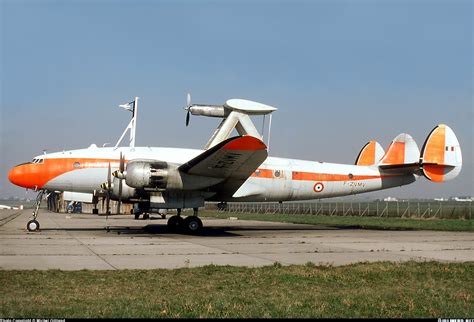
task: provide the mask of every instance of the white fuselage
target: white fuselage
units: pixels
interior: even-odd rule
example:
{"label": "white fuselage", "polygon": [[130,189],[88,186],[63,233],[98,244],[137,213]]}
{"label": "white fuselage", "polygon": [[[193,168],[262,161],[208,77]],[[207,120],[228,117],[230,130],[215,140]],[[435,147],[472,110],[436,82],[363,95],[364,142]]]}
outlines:
{"label": "white fuselage", "polygon": [[[358,166],[272,157],[268,157],[237,191],[231,199],[219,201],[281,201],[317,199],[355,194],[405,185],[416,181],[415,175],[395,175],[391,173],[385,173],[376,166]],[[177,164],[182,164],[201,154],[204,150],[175,148],[149,147],[120,147],[116,149],[115,148],[92,148],[59,152],[35,157],[45,159],[67,159],[71,162],[78,162],[77,169],[58,174],[47,181],[42,188],[53,191],[67,191],[91,193],[100,190],[100,185],[107,180],[108,166],[109,162],[112,170],[118,169],[120,153],[124,155],[126,160],[157,160]],[[111,160],[107,162],[98,162],[92,160]]]}

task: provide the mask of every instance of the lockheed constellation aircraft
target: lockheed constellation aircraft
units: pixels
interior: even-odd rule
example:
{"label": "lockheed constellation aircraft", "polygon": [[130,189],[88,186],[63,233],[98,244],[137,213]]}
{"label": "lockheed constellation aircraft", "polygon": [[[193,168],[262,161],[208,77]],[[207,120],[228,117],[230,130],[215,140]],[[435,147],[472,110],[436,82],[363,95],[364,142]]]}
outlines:
{"label": "lockheed constellation aircraft", "polygon": [[[136,216],[162,209],[177,209],[177,214],[169,218],[167,225],[171,230],[183,229],[189,232],[197,232],[203,227],[197,211],[207,201],[225,202],[240,201],[265,202],[307,200],[349,195],[407,185],[422,176],[433,182],[441,182],[453,179],[461,172],[462,156],[459,142],[451,128],[443,124],[437,125],[428,135],[420,151],[411,135],[403,133],[396,137],[385,152],[378,142],[370,141],[361,150],[354,164],[339,164],[273,157],[269,157],[267,146],[249,116],[270,114],[275,111],[275,107],[243,99],[229,99],[222,105],[191,104],[188,93],[186,124],[188,126],[190,114],[220,118],[222,121],[209,140],[204,150],[176,148],[148,147],[135,147],[135,133],[137,100],[122,106],[132,112],[133,116],[128,128],[130,132],[130,146],[101,147],[93,145],[86,149],[73,150],[39,155],[29,162],[15,166],[9,173],[9,179],[13,184],[39,192],[33,218],[27,225],[28,231],[37,231],[40,226],[37,220],[39,205],[45,191],[84,193],[105,198],[109,214],[109,199],[118,201],[117,214],[121,203],[133,203]],[[181,209],[194,208],[193,215],[181,218]],[[230,137],[234,129],[238,132],[238,136]]]}

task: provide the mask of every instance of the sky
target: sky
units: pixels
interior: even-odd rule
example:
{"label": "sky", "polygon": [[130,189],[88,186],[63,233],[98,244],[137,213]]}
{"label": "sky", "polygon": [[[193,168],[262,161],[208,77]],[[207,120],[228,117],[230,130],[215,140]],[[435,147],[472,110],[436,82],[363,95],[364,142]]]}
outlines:
{"label": "sky", "polygon": [[425,198],[474,195],[473,188],[473,2],[458,0],[373,1],[368,0],[304,1],[144,1],[140,0],[92,1],[0,0],[0,197],[25,196],[24,190],[11,184],[7,178],[9,168],[44,152],[84,148],[92,144],[115,143],[131,117],[117,106],[140,96],[140,109],[137,122],[137,145],[203,148],[220,120],[193,116],[189,127],[185,127],[185,111],[186,93],[190,92],[194,103],[222,104],[229,98],[249,99],[277,107],[272,122],[270,156],[352,164],[365,143],[374,138],[386,149],[392,139],[404,132],[413,136],[420,148],[429,132],[439,123],[445,123],[455,131],[463,150],[463,168],[459,178],[439,185],[422,178],[412,185],[369,194],[364,197],[392,196]]}

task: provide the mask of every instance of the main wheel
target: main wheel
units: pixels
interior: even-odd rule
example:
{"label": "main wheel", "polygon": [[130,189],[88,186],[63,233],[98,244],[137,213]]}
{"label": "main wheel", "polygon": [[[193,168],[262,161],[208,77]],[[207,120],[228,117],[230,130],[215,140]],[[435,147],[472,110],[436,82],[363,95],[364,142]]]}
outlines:
{"label": "main wheel", "polygon": [[190,216],[185,219],[184,220],[184,227],[187,232],[192,233],[197,233],[202,229],[203,225],[201,220],[196,216]]}
{"label": "main wheel", "polygon": [[143,219],[145,220],[150,218],[150,217],[148,213],[144,213],[143,215]]}
{"label": "main wheel", "polygon": [[27,224],[27,227],[28,231],[33,232],[39,230],[40,225],[38,221],[34,220],[30,220]]}
{"label": "main wheel", "polygon": [[173,216],[168,219],[167,225],[169,229],[174,231],[179,229],[182,227],[183,227],[184,220],[182,217],[178,216]]}

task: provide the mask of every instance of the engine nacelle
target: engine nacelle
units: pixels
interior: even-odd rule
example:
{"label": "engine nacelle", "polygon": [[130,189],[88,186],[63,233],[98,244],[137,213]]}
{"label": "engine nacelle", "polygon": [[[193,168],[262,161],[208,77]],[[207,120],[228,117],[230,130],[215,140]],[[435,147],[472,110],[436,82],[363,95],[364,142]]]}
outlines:
{"label": "engine nacelle", "polygon": [[139,189],[152,190],[181,189],[182,187],[182,179],[176,166],[160,161],[130,161],[127,166],[125,178],[125,182],[131,187]]}
{"label": "engine nacelle", "polygon": [[189,110],[192,115],[196,115],[212,117],[217,117],[222,118],[226,116],[226,112],[223,106],[212,106],[198,105],[194,105],[189,108]]}

